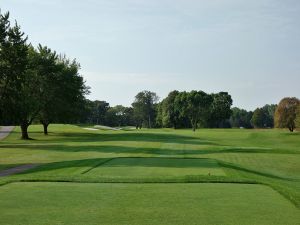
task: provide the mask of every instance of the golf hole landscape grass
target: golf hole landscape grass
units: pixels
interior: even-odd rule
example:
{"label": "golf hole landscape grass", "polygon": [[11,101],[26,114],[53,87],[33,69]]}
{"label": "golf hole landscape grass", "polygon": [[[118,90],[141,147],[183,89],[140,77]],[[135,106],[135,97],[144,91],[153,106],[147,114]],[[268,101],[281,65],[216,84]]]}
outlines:
{"label": "golf hole landscape grass", "polygon": [[[49,183],[15,183],[4,186],[0,189],[1,200],[0,204],[1,210],[1,224],[34,224],[38,225],[43,224],[123,224],[133,225],[148,224],[159,224],[163,225],[172,224],[240,224],[248,225],[259,224],[287,224],[298,224],[300,219],[298,210],[290,202],[268,187],[260,185],[234,184],[119,184],[95,184]],[[10,201],[14,198],[18,201]]]}
{"label": "golf hole landscape grass", "polygon": [[90,170],[86,175],[91,176],[101,176],[112,177],[127,178],[134,177],[138,178],[163,177],[184,176],[195,175],[216,175],[225,176],[225,173],[215,160],[211,159],[189,159],[167,158],[116,158],[108,161],[97,167]]}
{"label": "golf hole landscape grass", "polygon": [[0,177],[0,225],[44,225],[69,224],[84,225],[95,224],[166,225],[170,224],[237,225],[300,225],[300,157],[300,137],[298,132],[292,134],[279,130],[240,130],[204,129],[194,132],[188,130],[152,129],[137,131],[86,130],[76,126],[66,125],[51,125],[51,133],[45,137],[41,132],[41,126],[32,126],[30,131],[34,140],[28,141],[19,140],[19,128],[15,129],[10,136],[0,142],[0,172],[22,165],[34,164],[35,167],[18,174]]}

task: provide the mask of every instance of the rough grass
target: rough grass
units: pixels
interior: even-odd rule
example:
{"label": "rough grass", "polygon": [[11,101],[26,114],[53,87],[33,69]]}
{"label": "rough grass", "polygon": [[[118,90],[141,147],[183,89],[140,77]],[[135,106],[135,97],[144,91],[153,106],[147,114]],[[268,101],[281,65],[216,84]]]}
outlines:
{"label": "rough grass", "polygon": [[[241,183],[264,184],[264,188],[276,190],[279,196],[288,200],[300,209],[300,133],[296,132],[292,134],[284,130],[251,130],[229,129],[201,129],[194,133],[189,130],[155,129],[151,130],[89,131],[76,126],[66,125],[50,125],[48,137],[43,135],[41,126],[30,126],[30,136],[35,139],[31,141],[19,140],[20,132],[18,128],[7,138],[0,142],[0,170],[24,164],[37,163],[42,165],[23,174],[0,178],[0,191],[13,184],[7,183],[21,181],[59,181],[88,183],[168,183],[166,189],[174,190],[174,197],[176,189],[178,197],[182,194],[174,183],[182,183],[187,186],[192,185],[187,183]],[[230,217],[226,217],[221,213],[220,208],[229,207],[228,212],[232,210],[226,202],[226,196],[219,201],[218,209],[215,208],[214,213],[216,217],[224,218],[218,223],[205,217],[204,224],[224,224],[225,218],[230,222]],[[264,198],[257,191],[257,196],[249,194],[241,196],[241,204],[251,207],[251,201],[259,201]],[[269,214],[270,221],[259,219],[248,224],[277,224],[272,222],[272,214],[276,214],[276,207],[274,213]],[[236,217],[243,218],[245,212],[240,205],[236,212]],[[13,202],[19,197],[8,194],[7,201]],[[266,200],[265,204],[273,205],[277,198]],[[257,211],[254,217],[262,218],[264,211]],[[31,195],[30,184],[24,183],[27,187],[28,195]],[[0,207],[1,211],[9,214],[11,210]],[[173,208],[172,204],[167,204],[163,207]],[[247,224],[242,218],[238,224]],[[141,185],[141,192],[148,196]],[[149,221],[156,225],[156,219]],[[85,191],[82,183],[80,190]],[[213,184],[216,188],[222,184]],[[209,199],[209,194],[203,200]],[[75,201],[85,201],[79,198]],[[213,204],[210,209],[217,207]],[[261,220],[266,223],[257,223]],[[278,210],[279,216],[282,211]]]}

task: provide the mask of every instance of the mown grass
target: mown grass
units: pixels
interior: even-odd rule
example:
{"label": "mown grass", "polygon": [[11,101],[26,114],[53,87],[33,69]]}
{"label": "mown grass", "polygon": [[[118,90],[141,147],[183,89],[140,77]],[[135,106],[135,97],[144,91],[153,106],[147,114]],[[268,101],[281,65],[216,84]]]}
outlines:
{"label": "mown grass", "polygon": [[[283,225],[297,225],[300,219],[299,211],[287,200],[270,188],[262,185],[208,184],[99,184],[49,183],[15,183],[0,187],[0,209],[6,209],[1,211],[1,224],[44,225],[60,224],[93,225],[103,224],[144,225],[192,224],[253,225]],[[11,201],[11,199],[18,199],[18,201]]]}
{"label": "mown grass", "polygon": [[[298,132],[292,134],[284,130],[251,130],[229,129],[201,129],[194,133],[189,130],[155,129],[149,130],[123,130],[117,131],[103,130],[93,131],[85,130],[81,127],[68,125],[49,125],[50,132],[48,136],[43,135],[41,126],[30,126],[30,135],[35,140],[29,141],[19,140],[20,132],[18,128],[7,138],[0,142],[0,170],[22,164],[36,163],[41,165],[22,174],[0,178],[0,192],[5,187],[12,185],[7,183],[21,181],[50,181],[90,183],[129,183],[142,185],[142,183],[166,183],[170,190],[177,190],[178,197],[182,193],[176,188],[179,183],[213,183],[211,187],[217,187],[222,183],[233,183],[264,184],[266,188],[269,187],[281,194],[275,198],[284,197],[300,209],[300,133]],[[254,220],[250,224],[273,224],[272,212],[269,216],[269,223],[262,219]],[[241,203],[251,208],[254,203],[246,200],[246,195],[241,195]],[[219,223],[213,220],[205,219],[203,224],[227,224],[225,218]],[[224,195],[224,199],[220,198],[220,207],[228,207],[224,202],[227,197]],[[243,217],[243,207],[238,206],[242,208],[235,213]],[[259,192],[257,197],[253,196],[255,202],[261,200]],[[240,219],[240,223],[227,223],[230,224],[248,224]],[[275,204],[269,198],[265,204]],[[16,195],[11,195],[11,200],[18,199]],[[52,196],[47,197],[47,192],[43,192],[46,200]],[[145,196],[149,194],[140,186]],[[198,207],[202,210],[201,206],[195,203],[194,207]],[[0,210],[5,210],[4,205],[1,205]],[[262,212],[257,211],[259,219]],[[223,217],[217,210],[216,215]],[[152,224],[156,224],[154,220],[149,220]],[[199,193],[192,192],[196,197]],[[234,208],[228,208],[229,213]],[[258,221],[265,221],[265,223],[258,223]],[[83,192],[83,183],[80,187]],[[29,187],[31,184],[23,183]],[[214,192],[214,188],[212,188],[212,197]],[[29,188],[27,193],[31,195]],[[294,217],[287,222],[293,221]],[[298,208],[296,212],[299,216]],[[146,222],[141,224],[151,224]],[[129,197],[126,201],[130,202]],[[202,199],[208,198],[208,195]]]}

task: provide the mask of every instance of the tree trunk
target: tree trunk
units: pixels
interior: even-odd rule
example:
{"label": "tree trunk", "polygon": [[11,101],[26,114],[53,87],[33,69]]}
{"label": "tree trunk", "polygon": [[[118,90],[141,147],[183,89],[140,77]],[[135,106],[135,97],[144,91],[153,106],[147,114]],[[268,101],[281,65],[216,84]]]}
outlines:
{"label": "tree trunk", "polygon": [[150,115],[148,116],[149,124],[148,128],[151,128],[151,120]]}
{"label": "tree trunk", "polygon": [[193,128],[193,132],[195,132],[197,128],[197,121],[191,120],[192,128]]}
{"label": "tree trunk", "polygon": [[21,125],[21,129],[22,133],[21,139],[28,140],[30,139],[28,133],[28,128],[29,124],[27,122],[23,122]]}
{"label": "tree trunk", "polygon": [[43,125],[44,135],[48,135],[48,129],[49,123],[43,123]]}

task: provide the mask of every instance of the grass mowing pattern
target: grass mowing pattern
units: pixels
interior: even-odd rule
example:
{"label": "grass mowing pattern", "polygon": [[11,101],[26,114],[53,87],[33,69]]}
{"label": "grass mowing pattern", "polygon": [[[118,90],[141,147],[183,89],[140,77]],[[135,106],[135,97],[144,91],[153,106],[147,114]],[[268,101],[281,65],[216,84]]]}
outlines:
{"label": "grass mowing pattern", "polygon": [[[277,130],[241,130],[203,129],[194,133],[189,130],[179,130],[163,129],[135,131],[88,131],[76,126],[64,125],[51,125],[49,137],[42,135],[42,126],[31,126],[30,131],[34,141],[25,141],[19,140],[20,134],[18,128],[7,138],[0,142],[0,170],[24,164],[36,163],[44,165],[23,174],[0,178],[0,185],[20,181],[60,181],[90,183],[99,183],[112,182],[125,184],[101,184],[118,187],[114,185],[135,185],[126,183],[166,183],[165,189],[174,190],[174,198],[182,194],[176,183],[187,187],[193,183],[244,183],[265,184],[265,188],[271,187],[282,195],[264,199],[257,188],[257,196],[249,193],[242,195],[241,191],[231,190],[242,196],[240,204],[232,218],[241,218],[234,221],[222,212],[224,207],[229,207],[229,214],[233,213],[229,199],[227,204],[226,196],[235,197],[226,193],[224,198],[219,197],[219,206],[209,204],[210,194],[202,196],[213,213],[204,211],[211,217],[202,216],[203,220],[195,217],[205,224],[225,224],[230,220],[234,224],[248,224],[243,220],[246,207],[253,208],[252,204],[260,204],[270,208],[275,211],[269,211],[262,208],[258,211],[251,211],[257,220],[247,218],[255,224],[276,224],[273,219],[274,215],[280,215],[285,218],[281,213],[293,212],[295,216],[299,215],[299,209],[292,211],[293,205],[288,206],[272,207],[283,196],[299,208],[300,204],[300,132],[292,134],[285,131]],[[1,205],[0,211],[6,214],[14,212],[13,208],[5,207],[7,203],[22,204],[19,200],[19,194],[7,193],[6,203]],[[142,192],[136,195],[149,196],[143,201],[151,203],[151,197],[143,187],[151,184],[136,184]],[[172,215],[172,209],[179,212],[180,204],[177,209],[171,200],[166,201],[165,208],[170,207],[170,211],[166,212]],[[21,194],[31,196],[30,186],[36,184],[26,183],[18,184],[29,187]],[[54,192],[43,193],[46,202],[48,193],[51,197],[62,188],[54,188]],[[62,197],[64,208],[72,207],[69,200]],[[202,224],[192,217],[184,224]],[[81,204],[85,199],[84,194],[77,197],[72,197]],[[2,191],[14,184],[8,184],[0,187],[0,193],[6,196]],[[88,208],[92,210],[91,206],[81,207],[77,210],[85,212]],[[30,217],[27,224],[34,224],[35,218]],[[280,224],[293,224],[294,217],[286,222]],[[128,205],[135,196],[129,196],[126,201]],[[89,188],[84,191],[83,185],[77,184],[81,187],[79,192],[85,193]],[[149,220],[154,225],[159,217]],[[42,220],[37,219],[36,224],[44,224]],[[89,220],[89,224],[100,224],[95,221]],[[220,184],[212,184],[217,190]],[[62,218],[61,224],[69,223]],[[121,222],[122,217],[121,213],[117,217]],[[169,221],[173,222],[172,218],[164,217]],[[180,205],[187,207],[182,200]],[[216,223],[213,217],[220,218]],[[200,195],[192,191],[194,196]],[[118,196],[118,191],[112,194]],[[211,188],[212,196],[215,191]],[[38,208],[37,204],[31,207]],[[142,218],[130,218],[138,220]],[[120,204],[125,207],[125,203]],[[199,207],[195,205],[190,207]]]}
{"label": "grass mowing pattern", "polygon": [[[294,225],[299,224],[300,216],[298,209],[287,200],[270,188],[262,185],[210,184],[83,184],[61,183],[13,183],[0,188],[0,201],[1,217],[0,224],[11,225],[31,225],[74,224],[78,225],[95,224],[111,225],[115,224],[130,225],[153,225],[200,224],[211,225],[218,224],[227,225],[283,225]],[[18,199],[12,202],[11,199]]]}
{"label": "grass mowing pattern", "polygon": [[100,176],[116,178],[114,177],[125,178],[137,178],[137,179],[146,177],[150,178],[161,177],[174,177],[198,175],[217,176],[225,176],[225,174],[216,161],[212,159],[189,159],[167,158],[141,158],[138,157],[134,158],[119,158],[113,159],[93,169],[85,175],[99,178]]}

